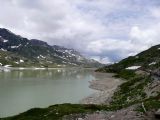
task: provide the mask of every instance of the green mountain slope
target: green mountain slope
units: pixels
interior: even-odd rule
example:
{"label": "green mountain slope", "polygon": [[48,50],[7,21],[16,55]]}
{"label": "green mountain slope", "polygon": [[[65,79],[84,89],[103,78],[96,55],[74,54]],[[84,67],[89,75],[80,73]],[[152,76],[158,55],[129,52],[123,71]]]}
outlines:
{"label": "green mountain slope", "polygon": [[101,72],[109,72],[116,73],[115,77],[123,78],[125,82],[121,85],[120,84],[119,88],[114,94],[112,98],[112,102],[110,104],[115,106],[118,107],[123,108],[134,105],[135,112],[136,111],[141,112],[143,116],[142,119],[146,119],[144,117],[148,118],[153,119],[158,116],[154,115],[159,108],[160,110],[160,45],[156,45],[134,56],[131,56],[122,60],[119,62],[112,65],[109,65],[102,68],[96,70],[96,71]]}
{"label": "green mountain slope", "polygon": [[[25,67],[30,67],[34,66],[41,67],[55,67],[60,66],[58,67],[73,66],[92,67],[97,67],[102,66],[102,64],[96,61],[85,57],[78,52],[73,49],[68,49],[60,46],[54,45],[53,46],[49,45],[45,42],[40,40],[32,39],[31,40],[27,39],[15,34],[8,30],[3,28],[0,28],[0,54],[6,54],[6,56],[5,57],[1,56],[0,62],[2,65],[3,66],[8,65],[8,64],[14,67],[20,66]],[[4,58],[7,57],[8,57],[8,59]],[[12,56],[9,55],[13,54],[12,55]]]}
{"label": "green mountain slope", "polygon": [[149,49],[138,54],[134,56],[131,56],[120,61],[120,62],[110,65],[104,67],[97,70],[97,71],[102,72],[118,72],[125,69],[129,67],[135,66],[139,66],[139,69],[152,70],[153,70],[159,67],[160,65],[160,45],[155,45],[157,46],[154,46]]}

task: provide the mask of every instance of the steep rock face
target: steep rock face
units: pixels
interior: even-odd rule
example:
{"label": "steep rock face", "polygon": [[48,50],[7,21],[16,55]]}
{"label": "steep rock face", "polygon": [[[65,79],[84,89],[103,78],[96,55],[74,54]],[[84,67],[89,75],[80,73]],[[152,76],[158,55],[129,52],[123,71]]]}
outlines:
{"label": "steep rock face", "polygon": [[[53,46],[49,45],[45,42],[40,40],[34,39],[29,40],[29,39],[21,37],[20,35],[17,35],[6,29],[2,28],[0,28],[0,44],[1,54],[4,54],[4,51],[6,55],[5,58],[1,58],[0,63],[5,64],[7,64],[7,62],[3,62],[8,60],[11,65],[12,62],[17,63],[17,64],[12,64],[12,66],[23,66],[26,64],[27,66],[35,66],[33,65],[40,66],[50,67],[59,66],[74,66],[93,67],[98,67],[103,65],[98,62],[87,58],[86,58],[78,52],[73,49],[69,49],[59,46],[55,45]],[[10,58],[9,54],[12,54],[16,59],[20,59],[18,61],[13,59],[6,59],[6,58]],[[22,58],[26,60],[25,61],[23,60],[25,64],[24,65],[18,63]],[[17,56],[19,56],[19,58],[16,58]]]}

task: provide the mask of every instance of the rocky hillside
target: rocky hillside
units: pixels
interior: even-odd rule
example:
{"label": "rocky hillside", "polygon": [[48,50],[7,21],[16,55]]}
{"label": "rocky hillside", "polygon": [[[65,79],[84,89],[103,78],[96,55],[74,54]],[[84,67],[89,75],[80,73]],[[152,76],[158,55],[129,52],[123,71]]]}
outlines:
{"label": "rocky hillside", "polygon": [[126,69],[141,69],[149,71],[150,70],[154,70],[159,68],[160,64],[160,45],[155,45],[157,46],[154,46],[145,51],[142,52],[134,56],[131,56],[122,60],[119,62],[102,68],[101,68],[96,71],[107,72],[116,72]]}
{"label": "rocky hillside", "polygon": [[73,66],[92,67],[98,67],[103,65],[96,61],[95,60],[89,59],[85,57],[78,52],[73,49],[69,49],[59,46],[55,45],[53,46],[49,45],[45,42],[40,40],[32,39],[30,40],[26,38],[24,38],[19,35],[17,35],[6,29],[4,29],[0,28],[0,65],[4,66],[9,65],[15,67],[26,67],[30,66],[43,67],[58,67]]}
{"label": "rocky hillside", "polygon": [[155,112],[158,110],[160,111],[160,45],[157,45],[152,47],[147,50],[140,53],[134,56],[131,56],[125,59],[124,59],[118,63],[101,68],[95,71],[102,72],[111,72],[116,73],[115,77],[123,78],[125,81],[121,86],[120,84],[119,88],[112,98],[112,102],[109,104],[120,107],[120,109],[123,108],[130,106],[134,106],[134,111],[137,111],[137,114],[141,112],[141,116],[140,120],[149,120],[157,118],[160,118],[160,112]]}

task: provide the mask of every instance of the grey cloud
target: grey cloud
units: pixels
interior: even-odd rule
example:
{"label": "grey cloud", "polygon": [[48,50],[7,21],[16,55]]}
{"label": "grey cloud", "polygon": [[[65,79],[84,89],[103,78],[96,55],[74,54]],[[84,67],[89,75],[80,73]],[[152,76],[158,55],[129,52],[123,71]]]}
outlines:
{"label": "grey cloud", "polygon": [[137,53],[143,50],[148,48],[152,44],[158,44],[160,39],[158,34],[160,30],[159,29],[160,23],[159,0],[140,0],[142,1],[136,0],[131,1],[121,0],[58,0],[31,0],[0,0],[1,5],[0,10],[0,26],[5,27],[11,30],[16,33],[29,38],[35,38],[40,39],[46,41],[50,44],[55,44],[67,47],[73,48],[79,51],[83,54],[92,58],[100,59],[98,60],[103,61],[108,61],[110,62],[119,60],[123,58]]}

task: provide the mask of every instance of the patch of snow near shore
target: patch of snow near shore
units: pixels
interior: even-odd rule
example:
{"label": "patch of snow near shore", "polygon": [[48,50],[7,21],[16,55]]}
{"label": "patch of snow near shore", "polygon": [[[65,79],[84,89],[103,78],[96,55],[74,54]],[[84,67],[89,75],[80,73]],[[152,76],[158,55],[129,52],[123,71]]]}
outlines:
{"label": "patch of snow near shore", "polygon": [[6,68],[13,66],[11,65],[6,65],[3,67],[8,67]]}
{"label": "patch of snow near shore", "polygon": [[17,68],[20,70],[24,70],[26,68],[19,67],[21,68]]}
{"label": "patch of snow near shore", "polygon": [[21,63],[25,61],[21,59],[20,61]]}
{"label": "patch of snow near shore", "polygon": [[157,62],[153,62],[148,65],[150,66],[151,65],[155,65],[156,63]]}
{"label": "patch of snow near shore", "polygon": [[0,49],[3,51],[8,51],[2,48]]}
{"label": "patch of snow near shore", "polygon": [[19,62],[14,62],[17,64],[19,64]]}
{"label": "patch of snow near shore", "polygon": [[43,70],[47,68],[45,68],[33,68],[36,70]]}
{"label": "patch of snow near shore", "polygon": [[135,70],[141,67],[142,66],[131,66],[126,68],[128,70]]}
{"label": "patch of snow near shore", "polygon": [[0,66],[2,66],[2,63],[0,63]]}

